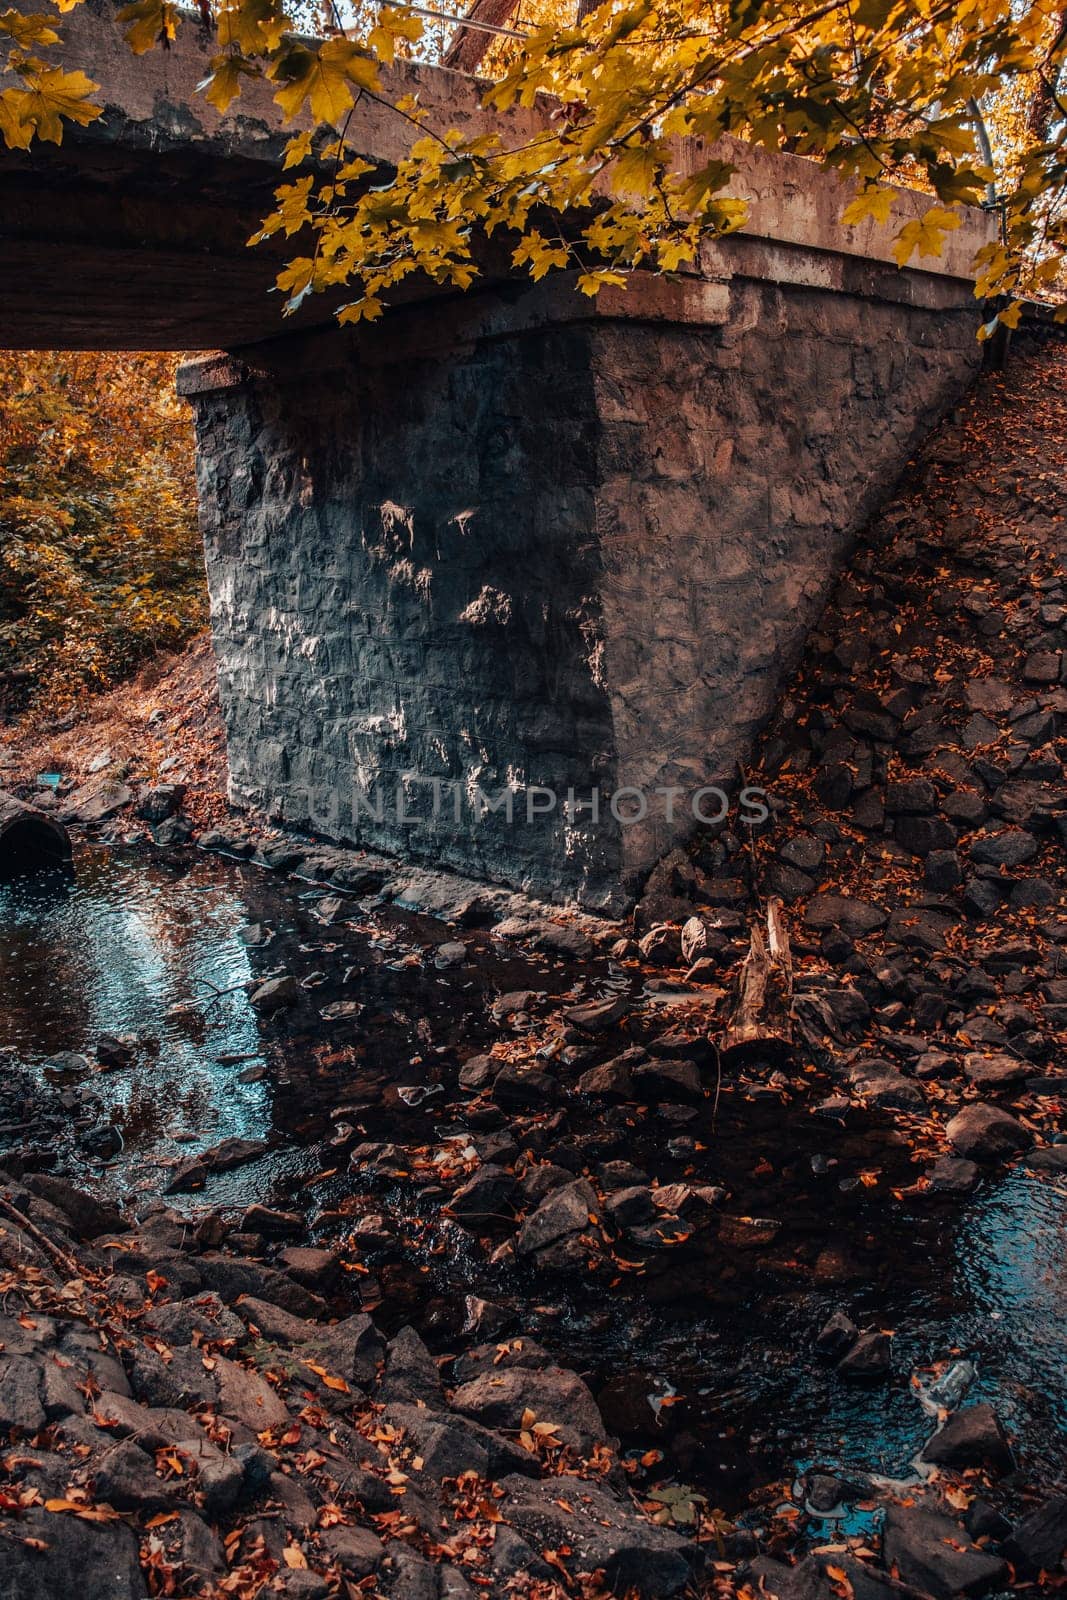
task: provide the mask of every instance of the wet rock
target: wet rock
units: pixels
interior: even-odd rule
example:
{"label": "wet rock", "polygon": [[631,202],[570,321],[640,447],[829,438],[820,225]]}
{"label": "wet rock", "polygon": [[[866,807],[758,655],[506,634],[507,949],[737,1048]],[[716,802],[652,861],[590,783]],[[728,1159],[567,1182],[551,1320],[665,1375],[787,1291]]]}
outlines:
{"label": "wet rock", "polygon": [[265,1142],[234,1137],[227,1139],[179,1164],[173,1171],[163,1190],[167,1195],[201,1187],[211,1174],[235,1169],[261,1157],[269,1147]]}
{"label": "wet rock", "polygon": [[292,975],[288,974],[269,979],[255,987],[249,996],[250,1002],[256,1009],[267,1015],[294,1005],[300,999],[300,991],[298,983]]}
{"label": "wet rock", "polygon": [[861,1333],[853,1345],[838,1363],[836,1369],[839,1375],[850,1380],[867,1382],[883,1380],[890,1374],[892,1360],[890,1336],[878,1330],[868,1330]]}
{"label": "wet rock", "polygon": [[940,1600],[954,1600],[958,1597],[981,1595],[996,1587],[1005,1577],[1007,1569],[1004,1561],[972,1544],[963,1528],[953,1520],[930,1510],[890,1506],[887,1511],[883,1534],[883,1559],[887,1567],[895,1568],[905,1582]]}
{"label": "wet rock", "polygon": [[106,1161],[123,1149],[123,1140],[120,1130],[113,1123],[103,1123],[90,1128],[79,1136],[79,1143],[88,1153]]}
{"label": "wet rock", "polygon": [[744,1216],[723,1216],[718,1225],[718,1239],[724,1246],[734,1249],[750,1249],[762,1247],[773,1243],[782,1225],[775,1219]]}
{"label": "wet rock", "polygon": [[466,1222],[497,1220],[506,1214],[508,1204],[515,1191],[516,1183],[514,1175],[503,1168],[490,1163],[479,1168],[468,1181],[455,1191],[449,1202],[449,1210],[461,1220]]}
{"label": "wet rock", "polygon": [[301,1213],[280,1211],[255,1203],[245,1210],[240,1223],[240,1231],[246,1233],[255,1233],[271,1238],[290,1236],[301,1232],[305,1224]]}
{"label": "wet rock", "polygon": [[289,1246],[278,1252],[277,1261],[282,1270],[305,1287],[314,1291],[328,1291],[336,1281],[339,1270],[340,1252],[336,1250],[310,1246]]}
{"label": "wet rock", "polygon": [[927,1443],[922,1452],[922,1459],[931,1464],[957,1469],[986,1466],[997,1472],[1010,1472],[1014,1465],[1010,1444],[998,1417],[990,1405],[982,1403],[960,1409],[951,1416],[940,1431]]}
{"label": "wet rock", "polygon": [[930,1189],[934,1193],[950,1195],[969,1195],[976,1189],[980,1178],[979,1168],[973,1161],[946,1155],[939,1158],[927,1171]]}
{"label": "wet rock", "polygon": [[515,1241],[515,1248],[520,1255],[528,1255],[545,1248],[566,1237],[580,1233],[589,1227],[591,1215],[596,1213],[597,1201],[595,1193],[586,1179],[580,1179],[551,1192],[523,1225]]}
{"label": "wet rock", "polygon": [[1067,1172],[1067,1145],[1054,1145],[1031,1151],[1026,1157],[1026,1166],[1033,1170],[1057,1173]]}
{"label": "wet rock", "polygon": [[436,947],[434,951],[434,966],[441,969],[451,969],[462,965],[468,960],[468,950],[466,945],[458,941],[446,941]]}
{"label": "wet rock", "polygon": [[877,931],[886,925],[889,915],[881,908],[865,901],[835,894],[822,894],[814,897],[809,903],[805,916],[805,924],[814,930],[839,929],[851,938],[860,938]]}
{"label": "wet rock", "polygon": [[498,1367],[457,1388],[452,1397],[453,1408],[488,1428],[510,1432],[524,1426],[522,1418],[531,1411],[536,1421],[553,1424],[563,1442],[585,1452],[608,1437],[591,1392],[577,1375],[559,1367],[529,1368],[517,1367]]}
{"label": "wet rock", "polygon": [[1020,1521],[1003,1547],[1005,1555],[1020,1576],[1035,1577],[1042,1572],[1054,1573],[1063,1570],[1067,1547],[1067,1495],[1059,1494],[1051,1497]]}
{"label": "wet rock", "polygon": [[153,825],[160,824],[173,815],[180,807],[185,797],[186,785],[181,783],[165,783],[151,786],[143,790],[136,809],[139,817]]}
{"label": "wet rock", "polygon": [[839,1360],[855,1343],[859,1336],[859,1329],[845,1311],[839,1308],[833,1312],[816,1338],[815,1347],[819,1354],[828,1359]]}
{"label": "wet rock", "polygon": [[980,1162],[1004,1159],[1029,1148],[1033,1142],[1032,1135],[1014,1118],[998,1108],[981,1103],[966,1106],[949,1121],[945,1130],[950,1143],[963,1156]]}
{"label": "wet rock", "polygon": [[95,1052],[96,1058],[102,1067],[113,1069],[121,1069],[130,1066],[135,1058],[135,1049],[129,1040],[105,1033],[98,1039]]}
{"label": "wet rock", "polygon": [[633,1592],[647,1600],[665,1600],[684,1591],[703,1561],[699,1547],[670,1530],[648,1524],[600,1484],[574,1481],[566,1496],[560,1496],[556,1482],[532,1483],[526,1478],[504,1478],[505,1497],[499,1505],[506,1521],[537,1550],[552,1549],[562,1552],[566,1567],[577,1573],[603,1572],[607,1589],[619,1593]]}

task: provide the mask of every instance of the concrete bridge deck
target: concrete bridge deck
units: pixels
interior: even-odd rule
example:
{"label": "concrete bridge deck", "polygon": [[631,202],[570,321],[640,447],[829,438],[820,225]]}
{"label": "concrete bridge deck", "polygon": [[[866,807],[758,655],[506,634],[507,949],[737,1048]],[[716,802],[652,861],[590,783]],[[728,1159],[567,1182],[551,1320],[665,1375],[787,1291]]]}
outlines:
{"label": "concrete bridge deck", "polygon": [[[152,348],[194,351],[242,346],[331,321],[330,303],[315,297],[295,319],[282,320],[281,297],[270,290],[293,242],[279,241],[248,249],[247,241],[270,208],[287,133],[268,84],[251,79],[224,116],[195,91],[208,71],[212,44],[192,18],[186,19],[172,48],[132,56],[106,0],[89,0],[60,22],[64,43],[51,54],[69,68],[81,67],[97,85],[105,115],[87,127],[66,124],[62,146],[37,143],[28,152],[0,150],[0,348]],[[804,160],[770,155],[733,142],[729,152],[740,168],[736,190],[751,202],[747,237],[773,241],[785,252],[800,250],[882,264],[890,263],[893,232],[930,202],[904,193],[897,223],[841,229],[836,220],[844,201],[837,178]],[[402,65],[384,73],[387,98],[416,94],[436,132],[500,130],[506,139],[524,139],[540,125],[540,112],[520,109],[503,116],[482,111],[477,80],[436,66]],[[347,133],[353,149],[385,170],[407,153],[412,127],[389,107],[364,96],[354,110]],[[948,241],[944,259],[923,262],[921,276],[963,278],[977,243],[988,235],[989,219],[976,211]],[[708,254],[711,276],[730,270],[729,244]],[[696,166],[708,158],[702,146],[679,147],[683,162]],[[33,10],[33,0],[15,0],[18,8]]]}

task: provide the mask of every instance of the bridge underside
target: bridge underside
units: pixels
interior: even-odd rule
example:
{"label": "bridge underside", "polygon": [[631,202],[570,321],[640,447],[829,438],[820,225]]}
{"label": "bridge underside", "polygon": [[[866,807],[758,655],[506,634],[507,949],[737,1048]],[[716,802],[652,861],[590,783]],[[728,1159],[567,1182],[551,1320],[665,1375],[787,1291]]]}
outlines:
{"label": "bridge underside", "polygon": [[[892,267],[892,227],[840,228],[837,180],[806,162],[730,145],[751,214],[745,232],[704,250],[699,277],[642,280],[590,303],[567,279],[489,284],[477,293],[397,308],[373,328],[342,334],[320,300],[285,325],[272,286],[282,252],[245,246],[270,204],[285,136],[268,86],[252,83],[224,118],[195,94],[212,49],[187,23],[174,50],[131,57],[106,0],[89,0],[64,19],[71,61],[96,80],[106,116],[55,146],[0,154],[0,347],[229,349],[186,368],[181,382],[196,411],[201,509],[234,799],[329,835],[599,907],[622,907],[659,856],[693,829],[692,792],[733,774],[813,623],[850,539],[924,431],[979,367],[967,263],[992,226],[981,214],[966,219],[930,272]],[[411,65],[395,68],[392,92],[416,94],[437,129],[486,129],[478,85],[464,76]],[[361,100],[348,127],[353,146],[386,171],[407,149],[410,130],[387,106]],[[508,136],[530,137],[540,111],[508,113]],[[922,213],[928,199],[902,193],[898,222]],[[630,803],[613,815],[606,800],[623,789]]]}
{"label": "bridge underside", "polygon": [[[271,207],[274,182],[259,164],[235,162],[226,166],[222,182],[208,152],[166,152],[153,159],[102,143],[64,147],[58,152],[34,151],[0,165],[0,347],[26,349],[151,349],[195,352],[254,342],[284,333],[280,295],[271,292],[283,257],[264,246],[248,249],[247,241]],[[319,307],[313,320],[329,315]]]}

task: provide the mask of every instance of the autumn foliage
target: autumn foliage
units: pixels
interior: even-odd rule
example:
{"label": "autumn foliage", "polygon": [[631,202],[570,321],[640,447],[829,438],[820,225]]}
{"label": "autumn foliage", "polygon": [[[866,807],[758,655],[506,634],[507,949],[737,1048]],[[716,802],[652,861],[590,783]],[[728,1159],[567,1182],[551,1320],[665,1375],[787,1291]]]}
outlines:
{"label": "autumn foliage", "polygon": [[115,683],[151,653],[179,645],[206,620],[206,600],[201,551],[196,524],[191,424],[173,389],[173,358],[166,355],[0,353],[0,694],[9,707],[30,704],[61,707],[85,692]]}

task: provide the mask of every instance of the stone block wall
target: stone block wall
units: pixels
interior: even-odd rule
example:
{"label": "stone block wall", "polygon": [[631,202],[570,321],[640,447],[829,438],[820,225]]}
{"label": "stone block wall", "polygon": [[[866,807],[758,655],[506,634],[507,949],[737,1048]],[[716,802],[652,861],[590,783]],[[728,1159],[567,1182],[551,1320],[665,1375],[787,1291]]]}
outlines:
{"label": "stone block wall", "polygon": [[[234,800],[334,838],[513,885],[541,897],[618,910],[632,898],[657,858],[694,827],[688,803],[654,796],[657,787],[691,790],[734,774],[816,616],[853,532],[899,471],[915,440],[978,370],[974,307],[961,283],[840,260],[799,262],[742,239],[702,285],[650,283],[592,306],[564,283],[549,291],[514,286],[402,312],[360,335],[323,334],[187,367],[181,384],[195,405],[202,518]],[[623,827],[602,802],[599,822],[565,809],[568,788],[584,801],[597,785],[607,795],[625,785],[648,796],[648,817]],[[478,791],[495,799],[513,789],[513,815],[479,814]]]}

